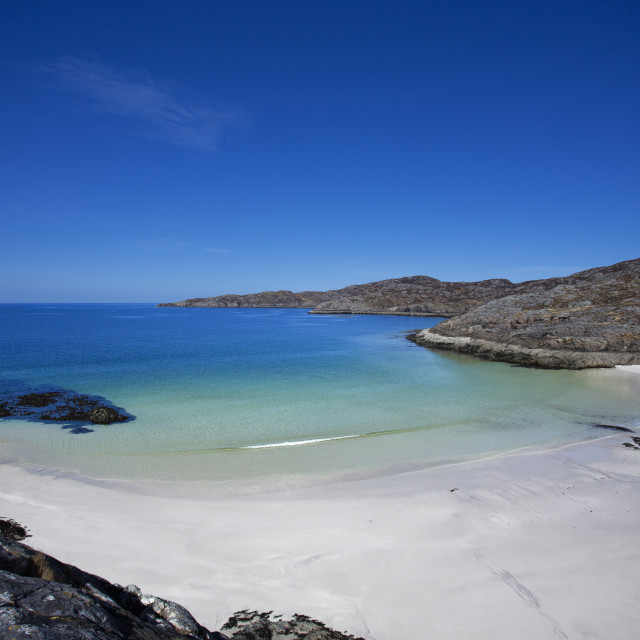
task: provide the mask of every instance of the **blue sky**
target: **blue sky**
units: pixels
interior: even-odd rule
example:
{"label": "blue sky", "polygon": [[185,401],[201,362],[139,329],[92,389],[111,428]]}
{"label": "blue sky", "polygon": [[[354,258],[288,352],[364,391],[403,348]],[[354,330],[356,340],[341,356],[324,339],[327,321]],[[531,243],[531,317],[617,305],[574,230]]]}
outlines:
{"label": "blue sky", "polygon": [[56,2],[7,0],[0,5],[2,105],[0,301],[170,301],[189,297],[279,289],[328,289],[386,278],[423,274],[449,281],[507,277],[515,281],[559,275],[640,256],[640,3],[636,1],[517,1],[237,0]]}

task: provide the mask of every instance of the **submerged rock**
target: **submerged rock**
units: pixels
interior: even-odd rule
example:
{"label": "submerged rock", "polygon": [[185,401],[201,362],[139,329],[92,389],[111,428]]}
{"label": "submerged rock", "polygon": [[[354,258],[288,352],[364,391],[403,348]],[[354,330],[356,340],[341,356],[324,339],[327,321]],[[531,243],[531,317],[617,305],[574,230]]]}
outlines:
{"label": "submerged rock", "polygon": [[132,416],[122,409],[111,405],[107,400],[101,397],[77,393],[73,391],[64,389],[39,389],[20,384],[2,393],[0,407],[0,418],[8,417],[21,419],[63,422],[79,422],[104,425],[131,420]]}
{"label": "submerged rock", "polygon": [[126,416],[119,413],[113,407],[98,406],[91,409],[88,413],[88,420],[94,424],[110,424],[116,422],[123,422],[127,420]]}

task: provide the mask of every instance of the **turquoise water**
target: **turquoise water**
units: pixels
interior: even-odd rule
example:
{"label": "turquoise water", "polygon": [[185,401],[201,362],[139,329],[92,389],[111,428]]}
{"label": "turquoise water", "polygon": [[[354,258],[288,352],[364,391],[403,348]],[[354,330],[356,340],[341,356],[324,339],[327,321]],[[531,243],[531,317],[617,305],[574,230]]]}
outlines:
{"label": "turquoise water", "polygon": [[148,304],[98,305],[0,305],[0,385],[53,385],[104,397],[137,417],[129,423],[93,427],[89,433],[75,433],[54,423],[38,423],[7,419],[0,421],[0,433],[4,454],[21,461],[103,477],[208,479],[292,475],[388,473],[535,446],[551,445],[606,435],[588,423],[609,422],[633,427],[640,425],[640,376],[608,370],[544,372],[418,348],[405,339],[405,332],[437,324],[438,319],[385,316],[312,316],[304,310],[158,308]]}

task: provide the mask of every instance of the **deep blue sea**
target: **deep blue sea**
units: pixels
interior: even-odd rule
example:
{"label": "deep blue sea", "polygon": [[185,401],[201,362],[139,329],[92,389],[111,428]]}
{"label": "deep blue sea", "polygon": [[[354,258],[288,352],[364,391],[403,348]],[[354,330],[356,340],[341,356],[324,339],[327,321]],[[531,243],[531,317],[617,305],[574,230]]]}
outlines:
{"label": "deep blue sea", "polygon": [[417,317],[310,315],[306,310],[157,308],[150,304],[0,304],[0,393],[44,384],[103,397],[136,417],[134,421],[77,431],[57,423],[0,419],[2,459],[79,472],[93,477],[175,479],[218,479],[292,475],[311,476],[391,473],[526,448],[559,444],[607,435],[589,423],[606,422],[635,427],[640,425],[640,376],[610,370],[548,371],[516,367],[418,347],[406,340],[405,332],[435,325],[439,319]]}

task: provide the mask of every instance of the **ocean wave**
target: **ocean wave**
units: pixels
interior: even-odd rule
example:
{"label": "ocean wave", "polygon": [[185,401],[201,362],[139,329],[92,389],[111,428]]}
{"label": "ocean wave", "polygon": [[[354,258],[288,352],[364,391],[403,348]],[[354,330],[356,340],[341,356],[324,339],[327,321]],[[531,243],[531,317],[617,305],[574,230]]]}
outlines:
{"label": "ocean wave", "polygon": [[359,438],[369,434],[355,434],[353,435],[348,435],[332,437],[320,438],[292,441],[287,441],[275,443],[259,444],[236,447],[236,449],[260,449],[271,448],[288,447],[306,445],[332,441]]}

